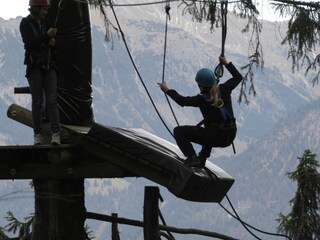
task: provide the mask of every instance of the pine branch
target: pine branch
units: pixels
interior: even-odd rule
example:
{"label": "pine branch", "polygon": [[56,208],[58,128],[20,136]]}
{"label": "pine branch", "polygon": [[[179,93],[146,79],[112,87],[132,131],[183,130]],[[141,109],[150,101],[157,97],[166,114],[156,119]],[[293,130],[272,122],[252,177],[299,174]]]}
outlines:
{"label": "pine branch", "polygon": [[291,0],[274,0],[272,1],[276,3],[273,3],[271,2],[272,5],[275,5],[279,3],[284,4],[295,6],[311,7],[312,8],[319,9],[320,7],[320,2],[307,2]]}

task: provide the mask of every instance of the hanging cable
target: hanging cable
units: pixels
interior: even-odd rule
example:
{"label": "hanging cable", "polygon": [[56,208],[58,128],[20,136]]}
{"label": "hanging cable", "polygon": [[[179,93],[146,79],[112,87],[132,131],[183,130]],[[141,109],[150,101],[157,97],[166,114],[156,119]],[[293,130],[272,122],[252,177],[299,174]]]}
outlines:
{"label": "hanging cable", "polygon": [[[162,79],[162,83],[166,82],[165,81],[165,73],[166,59],[167,41],[168,24],[168,20],[170,20],[170,14],[169,12],[171,8],[169,3],[167,3],[165,8],[166,14],[165,34],[164,46],[163,63]],[[171,111],[174,118],[178,126],[179,126],[179,123],[176,116],[174,112],[171,104],[167,95],[168,94],[164,94],[165,96]]]}
{"label": "hanging cable", "polygon": [[[164,218],[160,209],[159,210],[159,216],[162,222],[162,225],[167,226],[167,224]],[[171,232],[167,230],[167,235],[171,237],[169,238],[174,240],[175,239]]]}
{"label": "hanging cable", "polygon": [[[228,214],[240,222],[247,231],[254,237],[259,240],[261,240],[261,238],[260,238],[253,233],[249,228],[253,229],[254,230],[267,235],[271,235],[280,237],[284,237],[290,240],[292,240],[289,236],[281,234],[272,233],[263,231],[256,228],[243,221],[238,214],[236,210],[230,200],[227,194],[225,196],[228,202],[234,213],[233,215],[230,211],[228,211],[220,202],[219,204]],[[213,175],[215,175],[215,173],[210,170],[211,169],[205,168],[203,169],[208,173],[209,177],[213,180]],[[218,177],[214,179],[216,179],[219,181],[222,179],[218,178]]]}
{"label": "hanging cable", "polygon": [[[225,48],[225,44],[227,32],[227,11],[228,1],[226,0],[221,0],[221,27],[222,31],[221,50],[221,56],[224,56]],[[214,72],[218,82],[223,75],[224,71],[223,64],[221,63],[220,62],[216,68],[215,68]]]}
{"label": "hanging cable", "polygon": [[[221,10],[220,8],[221,14],[221,27],[222,31],[221,48],[221,56],[224,56],[225,49],[225,45],[227,33],[227,20],[228,4],[228,0],[221,0]],[[216,77],[217,83],[219,83],[221,77],[223,76],[224,72],[224,68],[222,63],[220,62],[217,66],[214,71],[214,73]],[[236,154],[235,145],[234,147],[234,142],[231,143],[234,154]]]}
{"label": "hanging cable", "polygon": [[130,59],[137,74],[148,96],[154,108],[160,119],[166,128],[173,138],[174,138],[174,136],[164,121],[157,108],[142,78],[139,72],[131,54],[128,47],[124,34],[122,30],[119,22],[117,16],[113,7],[112,0],[109,0],[110,7],[112,11],[116,21],[124,43]]}
{"label": "hanging cable", "polygon": [[[166,222],[164,218],[160,208],[158,208],[158,210],[159,216],[161,220],[163,225],[166,226],[167,226]],[[167,230],[167,234],[169,238],[166,239],[170,239],[174,240],[175,239],[174,237],[169,230]],[[159,192],[159,199],[162,203],[164,201],[162,196]]]}
{"label": "hanging cable", "polygon": [[[276,236],[280,237],[284,237],[290,240],[292,240],[289,236],[281,234],[272,233],[260,230],[261,229],[258,229],[251,225],[243,221],[242,221],[245,225],[258,232],[268,235]],[[238,217],[233,214],[228,210],[220,203],[219,202],[220,207],[221,207],[231,216],[237,220],[239,220]],[[227,200],[230,206],[232,206],[232,204],[230,200],[226,194]],[[234,209],[233,206],[232,208]]]}

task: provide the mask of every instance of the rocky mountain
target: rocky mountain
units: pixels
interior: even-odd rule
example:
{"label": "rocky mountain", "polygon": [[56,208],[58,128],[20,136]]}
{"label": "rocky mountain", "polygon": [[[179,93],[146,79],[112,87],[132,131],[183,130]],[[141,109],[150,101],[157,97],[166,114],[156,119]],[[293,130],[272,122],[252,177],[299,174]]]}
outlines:
{"label": "rocky mountain", "polygon": [[[312,75],[305,76],[303,70],[293,73],[287,57],[287,47],[280,44],[286,29],[285,23],[264,22],[260,40],[264,51],[264,69],[254,69],[254,85],[257,92],[257,96],[249,95],[250,104],[238,103],[239,89],[234,90],[234,107],[239,129],[235,143],[237,154],[233,154],[231,147],[214,151],[210,160],[234,177],[235,182],[228,195],[232,203],[242,220],[262,230],[274,233],[277,225],[275,220],[280,212],[287,213],[290,208],[288,201],[294,196],[296,186],[285,177],[286,172],[294,170],[297,164],[297,157],[301,156],[306,148],[318,154],[320,144],[318,135],[320,114],[319,101],[320,89],[318,85],[313,87],[310,81]],[[165,14],[163,3],[155,6],[119,7],[115,9],[130,52],[139,74],[135,70],[126,50],[124,42],[112,31],[112,42],[105,42],[105,30],[100,15],[92,9],[93,62],[92,77],[95,120],[99,123],[124,128],[130,127],[141,128],[168,140],[174,142],[157,115],[147,91],[170,129],[176,125],[165,98],[156,83],[162,80],[164,46]],[[168,39],[166,52],[165,79],[169,86],[186,95],[197,93],[197,87],[194,81],[194,75],[200,67],[216,67],[221,49],[221,36],[220,29],[211,32],[207,22],[197,23],[192,21],[188,15],[182,16],[180,8],[172,7],[168,27]],[[30,108],[30,96],[13,94],[14,86],[26,86],[27,82],[24,76],[25,69],[22,63],[23,49],[18,28],[21,18],[6,20],[0,19],[0,145],[31,144],[33,131],[5,117],[9,104],[15,103]],[[195,228],[223,233],[239,239],[254,239],[237,220],[233,219],[219,204],[196,203],[178,199],[164,188],[160,187],[161,193],[164,200],[161,204],[161,210],[169,226]],[[110,214],[116,212],[119,216],[138,220],[142,220],[144,185],[157,185],[145,179],[126,178],[128,179],[91,179],[86,181],[86,206],[88,211]],[[11,210],[18,217],[23,218],[33,211],[33,192],[28,181],[0,181],[0,216],[5,216],[5,212]],[[225,54],[239,69],[247,63],[250,33],[245,34],[241,32],[247,22],[228,14],[228,29]],[[182,108],[172,103],[174,110],[180,124],[194,124],[202,120],[199,111],[189,108]],[[97,240],[110,238],[111,224],[94,221],[87,221]],[[143,239],[143,230],[120,224],[121,239]],[[175,239],[205,239],[192,235],[175,235]],[[256,233],[263,239],[278,239],[280,238]],[[228,202],[225,198],[221,204],[231,210]],[[6,221],[0,218],[0,226],[4,226]],[[222,82],[230,76],[225,72]],[[112,12],[107,8],[107,14],[112,18]]]}

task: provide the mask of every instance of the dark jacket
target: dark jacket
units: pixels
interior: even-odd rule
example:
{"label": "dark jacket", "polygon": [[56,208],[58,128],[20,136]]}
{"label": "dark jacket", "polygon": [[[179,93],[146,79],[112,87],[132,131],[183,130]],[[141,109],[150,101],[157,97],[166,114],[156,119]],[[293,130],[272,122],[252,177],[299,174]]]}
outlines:
{"label": "dark jacket", "polygon": [[[220,109],[212,106],[212,102],[208,102],[206,95],[201,93],[195,96],[182,96],[174,90],[170,89],[167,93],[175,102],[181,106],[186,106],[199,107],[204,119],[204,123],[205,127],[209,127],[210,125],[219,124],[224,122]],[[233,119],[229,119],[230,122],[234,121],[232,104],[231,95],[232,90],[242,81],[243,77],[230,61],[225,67],[231,73],[232,77],[227,81],[219,85],[220,97],[223,100],[225,109],[230,113]]]}
{"label": "dark jacket", "polygon": [[[24,63],[27,67],[27,72],[26,76],[28,76],[33,66],[46,66],[48,59],[48,54],[49,48],[48,43],[50,38],[47,34],[48,28],[49,30],[50,25],[47,21],[41,20],[41,24],[39,24],[35,21],[31,15],[26,16],[28,17],[22,18],[20,25],[20,31],[23,43],[24,43],[25,54]],[[54,62],[50,61],[51,65]]]}

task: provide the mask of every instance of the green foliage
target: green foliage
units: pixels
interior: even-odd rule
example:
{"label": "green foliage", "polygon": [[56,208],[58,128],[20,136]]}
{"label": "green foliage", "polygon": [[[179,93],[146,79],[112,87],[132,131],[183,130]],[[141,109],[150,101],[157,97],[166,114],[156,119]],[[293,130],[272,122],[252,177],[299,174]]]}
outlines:
{"label": "green foliage", "polygon": [[306,72],[307,75],[310,70],[317,72],[316,76],[312,80],[314,85],[319,82],[320,74],[320,53],[315,53],[315,49],[320,45],[320,2],[313,1],[313,2],[282,0],[273,0],[274,10],[282,16],[289,17],[288,28],[287,34],[282,43],[289,45],[288,57],[291,58],[293,72],[295,69],[299,70],[300,66],[307,65]]}
{"label": "green foliage", "polygon": [[[26,217],[24,220],[24,222],[19,221],[13,214],[10,210],[8,213],[7,211],[7,215],[5,218],[8,222],[8,223],[3,229],[1,226],[0,231],[0,240],[10,239],[9,238],[5,233],[7,232],[8,233],[17,234],[17,232],[21,233],[24,236],[28,235],[29,231],[30,228],[34,217],[32,216]],[[21,230],[21,229],[23,229],[22,233]]]}
{"label": "green foliage", "polygon": [[0,228],[0,240],[6,240],[9,238],[7,237],[9,236],[5,235],[5,228],[4,230],[1,226]]}
{"label": "green foliage", "polygon": [[[31,228],[34,217],[34,215],[24,218],[24,221],[22,222],[17,219],[11,211],[7,212],[7,216],[5,218],[8,222],[8,223],[4,228],[0,227],[0,240],[7,240],[10,238],[4,233],[9,232],[7,233],[17,234],[19,231],[19,234],[23,234],[23,236],[29,236],[29,233],[30,235],[32,230]],[[92,235],[93,233],[89,226],[86,225],[84,228],[86,235],[86,240],[91,240],[95,239]],[[23,229],[22,233],[21,229]]]}
{"label": "green foliage", "polygon": [[303,156],[299,158],[299,163],[296,171],[287,173],[287,176],[292,180],[297,182],[297,189],[295,197],[289,202],[292,207],[292,211],[287,215],[280,213],[277,220],[280,224],[278,227],[278,232],[283,233],[291,237],[295,240],[315,240],[320,238],[320,213],[319,209],[320,205],[320,175],[317,171],[320,165],[316,158],[317,154],[312,154],[310,150],[305,150]]}
{"label": "green foliage", "polygon": [[7,216],[5,217],[8,222],[9,222],[5,227],[5,228],[8,232],[12,232],[14,234],[22,227],[23,223],[21,222],[17,219],[16,219],[11,211],[9,211],[8,213],[7,211]]}
{"label": "green foliage", "polygon": [[[262,46],[260,42],[260,35],[262,26],[257,17],[259,13],[255,6],[251,0],[239,0],[241,1],[232,2],[233,10],[234,14],[239,17],[249,19],[245,27],[241,32],[245,33],[252,31],[251,37],[249,41],[249,50],[248,57],[249,63],[242,67],[241,69],[246,71],[244,75],[243,81],[241,83],[241,87],[240,94],[238,100],[239,103],[244,100],[246,104],[249,104],[247,93],[250,94],[256,95],[255,87],[253,83],[254,75],[254,67],[259,67],[263,68],[264,63]],[[205,1],[186,1],[182,0],[179,6],[184,6],[182,13],[183,14],[187,13],[191,15],[193,20],[200,22],[204,19],[210,23],[210,30],[212,31],[216,28],[221,27],[222,23],[222,8],[220,4],[221,0]]]}
{"label": "green foliage", "polygon": [[86,224],[84,228],[85,230],[86,236],[86,240],[91,240],[95,239],[92,235],[93,233],[89,226],[87,225]]}

